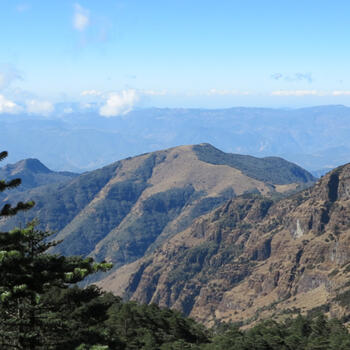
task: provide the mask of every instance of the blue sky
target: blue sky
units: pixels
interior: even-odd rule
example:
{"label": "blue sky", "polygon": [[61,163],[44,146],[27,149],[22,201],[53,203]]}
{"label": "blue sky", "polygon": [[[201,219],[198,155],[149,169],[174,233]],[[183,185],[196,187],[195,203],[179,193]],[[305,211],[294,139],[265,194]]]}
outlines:
{"label": "blue sky", "polygon": [[350,1],[300,0],[248,0],[212,1],[200,0],[123,0],[58,1],[30,0],[26,1],[0,0],[0,112],[54,113],[54,103],[76,101],[87,106],[93,102],[99,103],[101,116],[114,116],[136,107],[199,107],[218,108],[236,106],[294,107],[327,104],[350,104],[350,72],[349,68],[350,48]]}

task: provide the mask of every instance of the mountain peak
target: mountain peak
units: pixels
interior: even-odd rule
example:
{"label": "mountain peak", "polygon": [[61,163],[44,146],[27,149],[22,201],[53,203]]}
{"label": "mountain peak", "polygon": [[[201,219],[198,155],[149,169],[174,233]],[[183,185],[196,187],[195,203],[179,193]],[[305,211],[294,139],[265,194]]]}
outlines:
{"label": "mountain peak", "polygon": [[8,180],[16,178],[20,178],[22,181],[21,185],[16,190],[11,192],[20,192],[40,186],[61,182],[69,181],[70,180],[77,176],[77,174],[65,172],[57,172],[53,171],[48,168],[42,163],[37,159],[33,158],[29,158],[17,162],[13,164],[8,164],[0,169],[0,179],[4,179]]}
{"label": "mountain peak", "polygon": [[33,158],[29,158],[20,161],[12,165],[8,165],[8,167],[12,167],[11,172],[13,175],[17,173],[20,173],[25,171],[29,171],[33,173],[49,173],[53,172],[49,169],[42,163],[37,159]]}

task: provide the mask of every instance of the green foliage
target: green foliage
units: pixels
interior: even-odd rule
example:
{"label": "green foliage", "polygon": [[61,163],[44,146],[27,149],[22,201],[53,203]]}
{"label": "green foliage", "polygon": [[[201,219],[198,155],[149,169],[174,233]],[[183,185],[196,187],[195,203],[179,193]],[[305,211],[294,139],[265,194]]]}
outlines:
{"label": "green foliage", "polygon": [[185,318],[177,312],[166,309],[162,309],[155,305],[139,305],[132,302],[126,303],[116,303],[109,309],[109,318],[106,324],[111,331],[111,334],[117,334],[125,345],[125,349],[153,349],[166,348],[165,346],[170,346],[180,341],[187,345],[204,343],[208,341],[203,327],[195,323],[193,320]]}
{"label": "green foliage", "polygon": [[146,349],[152,350],[161,349],[176,349],[179,342],[185,344],[186,349],[197,344],[208,342],[208,338],[203,327],[191,320],[183,317],[177,312],[166,309],[162,309],[155,305],[140,305],[134,302],[123,302],[120,298],[108,293],[103,293],[94,286],[90,286],[85,289],[75,287],[64,290],[59,288],[53,288],[44,297],[45,306],[60,314],[61,327],[57,335],[60,341],[51,349],[60,350],[74,349],[79,350],[118,350],[123,349],[127,350]]}
{"label": "green foliage", "polygon": [[152,249],[152,245],[159,236],[162,231],[169,221],[175,218],[187,204],[191,202],[196,193],[193,186],[189,185],[182,188],[175,188],[162,192],[157,193],[151,196],[144,201],[142,207],[142,214],[134,219],[130,220],[119,230],[118,235],[112,237],[114,242],[118,242],[120,249],[114,253],[113,258],[117,265],[135,260],[143,255],[147,249]]}
{"label": "green foliage", "polygon": [[[0,209],[0,217],[9,216],[13,216],[17,214],[18,212],[30,209],[34,206],[34,202],[33,201],[29,201],[25,203],[21,201],[20,201],[14,207],[7,203],[1,208]],[[15,178],[7,182],[4,180],[0,180],[0,193],[8,189],[12,189],[17,187],[21,184],[21,180],[19,178]],[[5,151],[1,152],[0,153],[0,161],[1,161],[7,157],[8,153]]]}
{"label": "green foliage", "polygon": [[207,270],[209,266],[210,258],[217,252],[218,248],[218,244],[215,242],[206,242],[202,244],[192,248],[186,250],[180,254],[178,259],[180,262],[178,266],[173,270],[169,273],[167,281],[172,285],[177,284],[181,284],[189,280],[197,273],[201,271],[204,264],[205,266],[204,270]]}
{"label": "green foliage", "polygon": [[29,224],[23,229],[17,228],[9,232],[0,233],[0,343],[4,346],[10,345],[22,349],[45,349],[59,342],[56,336],[58,330],[62,328],[62,314],[58,309],[52,308],[45,298],[46,294],[51,292],[54,287],[64,291],[70,285],[81,281],[88,275],[98,271],[107,271],[112,265],[105,263],[96,264],[91,258],[67,257],[47,254],[47,250],[58,243],[47,241],[50,233],[36,230],[34,222]]}
{"label": "green foliage", "polygon": [[[68,257],[48,254],[47,250],[55,246],[58,242],[48,240],[51,233],[36,229],[37,222],[33,221],[24,228],[16,228],[8,232],[0,232],[0,349],[51,349],[62,341],[57,336],[64,324],[60,310],[49,307],[49,303],[45,301],[45,296],[54,288],[61,290],[67,289],[70,285],[81,281],[88,275],[98,271],[105,271],[111,268],[111,264],[103,262],[99,264],[93,262],[92,258]],[[1,211],[0,216],[15,215],[18,211],[29,209],[34,203],[19,203],[16,207],[6,204]],[[16,179],[9,182],[1,181],[1,191],[12,188],[20,184],[20,180]],[[8,153],[4,152],[0,154],[0,159],[4,158]]]}
{"label": "green foliage", "polygon": [[338,295],[337,296],[335,299],[341,306],[346,307],[350,305],[350,290],[348,290]]}
{"label": "green foliage", "polygon": [[[17,193],[10,196],[12,200],[17,201],[21,198],[27,198],[35,202],[35,207],[31,210],[8,220],[8,224],[1,227],[9,229],[23,222],[31,221],[38,216],[41,223],[45,223],[45,227],[54,231],[58,231],[64,228],[96,195],[110,179],[118,168],[118,162],[97,170],[80,176],[76,179],[67,183],[61,183],[39,187],[24,193]],[[39,228],[44,228],[41,224]]]}
{"label": "green foliage", "polygon": [[[55,251],[62,252],[68,255],[74,254],[85,255],[89,254],[98,242],[102,239],[113,229],[118,226],[131,209],[144,189],[146,188],[146,184],[137,182],[125,181],[114,184],[110,189],[105,199],[96,204],[92,213],[88,213],[82,220],[77,220],[72,222],[72,234],[69,235]],[[102,256],[105,252],[101,251]]]}
{"label": "green foliage", "polygon": [[235,154],[225,153],[208,144],[206,145],[197,145],[193,147],[199,159],[210,164],[221,165],[227,165],[240,170],[249,177],[262,181],[274,184],[286,184],[296,182],[305,182],[314,181],[315,179],[312,175],[300,167],[281,158],[275,157],[257,158],[252,156]]}
{"label": "green foliage", "polygon": [[207,197],[200,200],[191,210],[190,215],[190,217],[193,221],[193,219],[209,212],[217,207],[225,201],[230,199],[234,197],[235,196],[232,190],[231,194],[233,195],[231,197],[224,195],[217,197]]}
{"label": "green foliage", "polygon": [[318,317],[312,318],[305,317],[300,315],[293,319],[288,319],[284,322],[280,323],[270,320],[262,321],[249,330],[242,332],[234,325],[221,328],[213,338],[210,344],[204,344],[200,348],[204,350],[217,350],[221,349],[232,350],[319,350],[334,350],[338,349],[345,350],[350,348],[350,335],[346,328],[337,320],[328,320],[322,313]]}

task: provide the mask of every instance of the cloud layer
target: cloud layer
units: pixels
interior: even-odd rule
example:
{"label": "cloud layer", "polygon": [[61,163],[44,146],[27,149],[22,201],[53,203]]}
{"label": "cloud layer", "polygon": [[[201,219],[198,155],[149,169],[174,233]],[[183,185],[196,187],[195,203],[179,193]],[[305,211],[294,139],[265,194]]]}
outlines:
{"label": "cloud layer", "polygon": [[17,113],[21,111],[21,107],[14,102],[8,99],[4,96],[0,94],[0,113],[6,113],[13,114]]}
{"label": "cloud layer", "polygon": [[54,111],[54,106],[52,102],[46,101],[33,99],[25,101],[25,103],[20,104],[11,100],[0,93],[0,115],[5,113],[10,114],[17,114],[22,113],[40,115],[46,116],[50,114]]}
{"label": "cloud layer", "polygon": [[[84,113],[88,110],[98,113],[101,117],[116,117],[125,115],[133,110],[137,106],[145,106],[149,98],[165,98],[167,99],[175,97],[205,97],[209,98],[219,96],[255,96],[266,97],[271,96],[276,99],[288,99],[297,98],[304,103],[306,98],[310,97],[314,102],[316,98],[322,98],[323,102],[325,97],[331,98],[329,103],[334,103],[334,101],[344,101],[349,99],[350,95],[350,90],[318,90],[314,89],[294,90],[278,90],[264,93],[233,90],[224,90],[212,89],[207,91],[194,93],[186,95],[179,95],[163,90],[145,90],[128,89],[106,93],[95,89],[85,90],[80,93],[81,100],[75,101],[72,105],[68,105],[63,107],[58,104],[57,108],[53,102],[29,95],[25,96],[18,94],[15,90],[5,89],[0,95],[0,114],[16,114],[46,116],[54,116],[55,110],[59,114]],[[2,85],[8,85],[8,82]]]}
{"label": "cloud layer", "polygon": [[79,4],[75,4],[74,6],[75,10],[73,20],[73,25],[75,29],[81,32],[82,32],[89,26],[90,22],[90,12]]}
{"label": "cloud layer", "polygon": [[36,100],[33,99],[31,100],[26,101],[26,112],[29,114],[45,115],[44,116],[48,115],[54,111],[54,107],[52,103],[48,101],[44,101]]}
{"label": "cloud layer", "polygon": [[276,90],[278,91],[274,91],[270,94],[273,96],[300,96],[298,97],[307,96],[350,96],[350,91],[344,90],[325,91],[315,90]]}
{"label": "cloud layer", "polygon": [[139,97],[136,90],[124,90],[118,93],[114,92],[115,93],[110,93],[105,103],[101,106],[99,110],[99,114],[104,117],[113,117],[117,116],[124,115],[129,112],[133,109],[135,104],[139,101]]}
{"label": "cloud layer", "polygon": [[315,96],[320,96],[320,92],[316,90],[279,90],[277,91],[273,91],[271,94],[271,95],[276,96]]}
{"label": "cloud layer", "polygon": [[251,92],[247,91],[229,90],[211,89],[205,94],[211,96],[217,96],[215,95],[222,96],[242,96],[251,95]]}
{"label": "cloud layer", "polygon": [[82,91],[80,95],[83,96],[101,96],[102,94],[103,93],[97,90],[91,89],[93,90],[86,90]]}

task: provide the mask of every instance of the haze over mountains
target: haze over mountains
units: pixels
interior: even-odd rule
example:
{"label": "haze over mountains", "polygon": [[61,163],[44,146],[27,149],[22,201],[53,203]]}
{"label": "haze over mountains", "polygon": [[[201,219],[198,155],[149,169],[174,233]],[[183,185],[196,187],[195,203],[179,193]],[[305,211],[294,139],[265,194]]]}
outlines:
{"label": "haze over mountains", "polygon": [[179,145],[207,142],[224,151],[257,156],[279,156],[294,162],[318,175],[322,175],[325,171],[347,162],[350,151],[350,108],[340,105],[315,107],[290,110],[261,108],[235,108],[215,110],[195,109],[163,109],[155,108],[135,110],[125,115],[112,118],[101,117],[96,106],[90,106],[88,110],[74,104],[56,105],[56,111],[49,117],[26,115],[1,114],[2,126],[0,134],[4,149],[8,149],[12,162],[26,158],[38,158],[51,169],[78,172],[95,169],[126,157]]}

